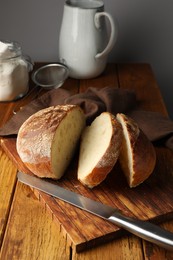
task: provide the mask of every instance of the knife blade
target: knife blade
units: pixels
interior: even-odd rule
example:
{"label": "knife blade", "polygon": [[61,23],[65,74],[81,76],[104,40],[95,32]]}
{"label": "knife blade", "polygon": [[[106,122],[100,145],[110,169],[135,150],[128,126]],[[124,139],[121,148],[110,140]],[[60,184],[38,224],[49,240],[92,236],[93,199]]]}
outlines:
{"label": "knife blade", "polygon": [[37,177],[26,174],[19,171],[17,175],[19,181],[23,183],[46,193],[52,196],[71,204],[72,205],[86,211],[98,216],[117,225],[118,226],[143,239],[169,250],[173,250],[173,233],[161,228],[158,226],[146,221],[144,221],[126,216],[118,209],[101,203],[93,200],[71,191],[63,188],[57,185],[44,180]]}

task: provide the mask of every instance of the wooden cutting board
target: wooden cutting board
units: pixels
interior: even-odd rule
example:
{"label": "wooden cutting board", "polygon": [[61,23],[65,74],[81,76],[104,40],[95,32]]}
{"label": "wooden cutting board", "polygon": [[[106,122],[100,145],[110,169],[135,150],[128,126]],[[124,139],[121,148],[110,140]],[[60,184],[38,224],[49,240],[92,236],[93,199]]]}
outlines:
{"label": "wooden cutting board", "polygon": [[[124,214],[144,220],[150,220],[157,223],[162,222],[173,217],[173,153],[168,149],[161,147],[156,147],[157,161],[155,169],[151,177],[145,182],[138,187],[130,189],[127,184],[118,163],[116,165],[105,181],[100,185],[92,190],[87,188],[80,184],[76,177],[77,167],[77,154],[68,169],[63,178],[59,182],[52,181],[65,188],[81,194],[92,199],[120,209]],[[102,219],[59,200],[34,189],[33,190],[40,201],[49,211],[69,243],[77,252],[106,242],[116,238],[121,235],[125,234],[125,231],[110,223]],[[146,109],[160,112],[165,114],[166,110],[158,88],[153,76],[151,69],[148,65],[122,65],[120,66],[110,65],[102,76],[96,79],[79,81],[69,79],[64,86],[67,89],[71,90],[73,93],[85,91],[89,86],[101,88],[108,85],[113,85],[122,88],[134,89],[139,101],[139,109]],[[16,149],[16,138],[5,138],[1,140],[1,144],[6,153],[13,161],[17,165],[18,169],[28,174],[32,174],[24,165],[18,156]]]}

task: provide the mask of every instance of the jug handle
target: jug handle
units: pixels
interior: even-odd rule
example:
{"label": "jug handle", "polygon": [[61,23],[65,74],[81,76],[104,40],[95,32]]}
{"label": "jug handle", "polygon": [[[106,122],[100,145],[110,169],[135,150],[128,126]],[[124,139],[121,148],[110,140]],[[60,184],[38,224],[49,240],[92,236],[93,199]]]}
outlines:
{"label": "jug handle", "polygon": [[95,58],[101,58],[107,55],[108,55],[108,54],[112,49],[117,39],[118,31],[118,27],[116,23],[116,29],[115,26],[114,21],[112,17],[109,13],[105,12],[97,12],[95,15],[94,20],[96,28],[99,29],[101,27],[100,22],[100,17],[102,16],[106,16],[108,19],[110,23],[111,30],[110,31],[110,37],[107,45],[104,50],[100,53],[96,54]]}

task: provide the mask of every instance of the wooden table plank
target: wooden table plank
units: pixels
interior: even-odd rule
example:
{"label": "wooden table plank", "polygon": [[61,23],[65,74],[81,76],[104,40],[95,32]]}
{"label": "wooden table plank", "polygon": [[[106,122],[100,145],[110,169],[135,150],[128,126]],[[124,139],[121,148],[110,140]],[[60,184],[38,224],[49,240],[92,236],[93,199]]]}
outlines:
{"label": "wooden table plank", "polygon": [[17,169],[9,158],[6,156],[1,147],[0,148],[0,246],[1,246],[5,230],[8,219],[10,209],[12,200],[13,198],[13,193],[15,188],[16,182],[16,175]]}
{"label": "wooden table plank", "polygon": [[118,64],[118,73],[119,81],[121,88],[125,88],[132,89],[134,90],[137,97],[137,99],[140,103],[139,108],[143,110],[159,112],[165,115],[167,115],[167,111],[157,83],[153,73],[150,65],[148,64]]}
{"label": "wooden table plank", "polygon": [[80,83],[80,92],[84,92],[90,87],[98,88],[102,88],[107,86],[111,86],[116,87],[118,88],[119,84],[118,86],[117,69],[117,65],[115,64],[109,64],[106,68],[103,74],[99,77],[91,79],[81,80]]}
{"label": "wooden table plank", "polygon": [[52,259],[70,259],[70,248],[66,246],[66,240],[62,236],[60,231],[54,221],[46,211],[46,210],[43,206],[38,200],[33,193],[30,188],[18,182],[17,186],[13,201],[12,208],[9,218],[8,224],[2,246],[0,259],[6,260],[13,259],[28,260],[39,259],[43,260]]}
{"label": "wooden table plank", "polygon": [[96,260],[94,259],[103,260],[144,260],[142,246],[140,239],[134,236],[126,236],[113,241],[111,243],[107,243],[101,246],[99,246],[84,252],[80,252],[76,255],[73,251],[72,260]]}
{"label": "wooden table plank", "polygon": [[[145,259],[162,260],[172,260],[173,258],[173,252],[171,251],[165,250],[162,248],[145,241],[143,241],[144,251],[144,253]],[[162,224],[160,226],[167,230],[170,230],[168,231],[173,232],[173,221],[169,221]]]}

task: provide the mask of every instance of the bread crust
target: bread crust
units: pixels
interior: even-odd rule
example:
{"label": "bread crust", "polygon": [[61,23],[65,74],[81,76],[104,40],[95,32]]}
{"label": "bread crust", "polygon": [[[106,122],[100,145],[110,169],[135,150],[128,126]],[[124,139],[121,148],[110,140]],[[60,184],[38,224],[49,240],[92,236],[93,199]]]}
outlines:
{"label": "bread crust", "polygon": [[104,154],[92,170],[92,171],[87,174],[84,178],[78,175],[78,179],[81,183],[90,188],[92,188],[100,184],[105,179],[116,163],[118,159],[119,156],[122,139],[122,129],[121,125],[110,112],[104,112],[101,114],[107,113],[110,117],[111,122],[112,126],[112,135],[106,150]]}
{"label": "bread crust", "polygon": [[154,169],[156,162],[156,155],[155,150],[152,144],[148,139],[145,134],[141,130],[137,139],[133,150],[134,152],[134,157],[133,162],[134,162],[133,166],[134,170],[133,178],[130,184],[131,187],[135,187],[140,184],[148,178],[152,173]]}
{"label": "bread crust", "polygon": [[28,118],[23,124],[19,130],[18,134],[16,148],[17,146],[17,151],[21,159],[28,168],[36,175],[40,177],[45,177],[55,179],[57,179],[57,177],[52,169],[51,159],[52,147],[52,143],[53,143],[56,130],[65,117],[74,109],[79,110],[84,117],[83,111],[76,105],[57,105],[59,106],[54,106],[41,110]]}
{"label": "bread crust", "polygon": [[[154,169],[156,162],[156,153],[153,145],[146,136],[141,129],[140,129],[135,121],[128,117],[123,114],[118,114],[117,117],[118,121],[121,122],[122,126],[124,125],[124,128],[126,128],[128,136],[123,135],[125,136],[122,138],[128,139],[129,137],[129,143],[130,147],[128,149],[130,149],[130,152],[132,156],[132,160],[130,163],[130,159],[129,157],[125,155],[125,150],[127,150],[127,147],[125,147],[125,141],[124,139],[120,154],[119,159],[121,166],[125,174],[127,180],[130,187],[135,187],[137,186],[146,180],[152,173]],[[131,168],[130,170],[130,166],[131,164]]]}

